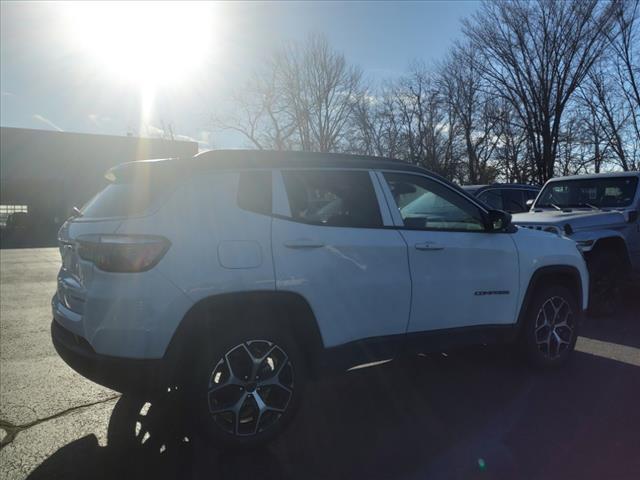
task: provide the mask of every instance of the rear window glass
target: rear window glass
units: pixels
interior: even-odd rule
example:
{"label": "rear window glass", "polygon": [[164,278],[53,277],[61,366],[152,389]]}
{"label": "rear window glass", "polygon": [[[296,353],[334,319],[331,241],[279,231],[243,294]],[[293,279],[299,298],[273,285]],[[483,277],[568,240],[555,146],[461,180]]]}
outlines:
{"label": "rear window glass", "polygon": [[283,171],[282,173],[289,201],[292,218],[297,221],[319,225],[362,228],[371,228],[383,226],[377,198],[368,172],[339,170],[337,171]]}
{"label": "rear window glass", "polygon": [[158,185],[140,182],[141,183],[113,183],[108,185],[81,209],[84,218],[126,217],[139,216],[149,213],[158,203],[166,189]]}

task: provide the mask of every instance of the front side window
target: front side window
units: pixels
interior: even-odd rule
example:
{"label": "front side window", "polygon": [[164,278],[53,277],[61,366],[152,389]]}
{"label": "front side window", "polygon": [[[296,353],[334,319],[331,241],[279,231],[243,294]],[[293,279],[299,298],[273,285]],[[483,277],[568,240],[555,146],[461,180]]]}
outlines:
{"label": "front side window", "polygon": [[421,229],[438,230],[469,231],[485,231],[482,213],[479,208],[457,193],[441,184],[422,176],[407,174],[385,173],[384,176],[389,186],[406,227]]}
{"label": "front side window", "polygon": [[306,223],[329,226],[367,228],[373,228],[383,226],[377,198],[368,172],[364,171],[330,170],[285,170],[282,174],[289,202],[292,219]]}
{"label": "front side window", "polygon": [[550,182],[545,186],[536,203],[535,208],[622,208],[631,205],[635,197],[638,183],[638,177],[602,177],[604,178],[580,179]]}

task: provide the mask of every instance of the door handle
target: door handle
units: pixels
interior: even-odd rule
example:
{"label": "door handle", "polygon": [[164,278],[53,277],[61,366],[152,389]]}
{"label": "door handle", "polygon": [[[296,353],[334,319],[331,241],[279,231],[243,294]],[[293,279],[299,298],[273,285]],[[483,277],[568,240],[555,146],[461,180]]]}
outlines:
{"label": "door handle", "polygon": [[443,250],[444,246],[430,242],[425,242],[423,243],[419,243],[415,245],[416,250],[430,251],[439,250]]}
{"label": "door handle", "polygon": [[311,248],[320,248],[324,246],[324,243],[320,241],[309,239],[298,239],[295,240],[284,242],[284,246],[288,248],[296,249]]}

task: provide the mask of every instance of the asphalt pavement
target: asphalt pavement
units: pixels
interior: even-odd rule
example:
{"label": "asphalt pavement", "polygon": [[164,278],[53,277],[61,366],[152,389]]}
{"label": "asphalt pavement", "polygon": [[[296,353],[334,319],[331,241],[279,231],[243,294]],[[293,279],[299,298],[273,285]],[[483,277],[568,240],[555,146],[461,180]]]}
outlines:
{"label": "asphalt pavement", "polygon": [[57,357],[50,340],[50,302],[60,261],[57,249],[1,250],[0,320],[0,479],[187,479],[296,478],[489,479],[640,479],[640,291],[630,291],[620,314],[614,318],[586,319],[572,362],[558,371],[537,371],[525,366],[513,352],[501,347],[479,347],[418,357],[351,372],[311,383],[298,416],[284,435],[265,448],[239,453],[221,452],[205,444],[181,417],[172,396],[151,403],[123,396],[78,376]]}

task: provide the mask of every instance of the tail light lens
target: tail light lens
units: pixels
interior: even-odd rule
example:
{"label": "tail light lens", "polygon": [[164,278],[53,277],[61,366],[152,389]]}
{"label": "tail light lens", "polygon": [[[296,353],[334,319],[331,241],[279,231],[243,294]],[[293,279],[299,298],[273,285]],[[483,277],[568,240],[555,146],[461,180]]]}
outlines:
{"label": "tail light lens", "polygon": [[109,272],[142,272],[151,269],[161,260],[171,245],[168,239],[159,236],[141,235],[86,235],[78,238],[78,254],[83,260],[92,262],[101,270]]}

